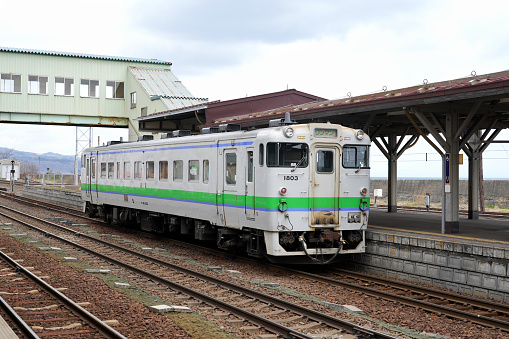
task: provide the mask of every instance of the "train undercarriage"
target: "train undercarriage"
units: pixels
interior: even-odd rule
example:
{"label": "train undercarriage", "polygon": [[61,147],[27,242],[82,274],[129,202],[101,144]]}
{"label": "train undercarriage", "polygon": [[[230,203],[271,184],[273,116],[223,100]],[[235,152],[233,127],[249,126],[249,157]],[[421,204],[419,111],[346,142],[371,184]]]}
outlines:
{"label": "train undercarriage", "polygon": [[[168,236],[182,235],[186,238],[215,244],[217,248],[234,253],[245,253],[249,256],[259,258],[267,258],[270,262],[291,264],[320,263],[330,263],[339,261],[339,253],[343,250],[352,250],[364,243],[364,232],[360,230],[340,231],[325,228],[309,232],[277,232],[277,238],[268,245],[266,233],[273,233],[245,227],[241,230],[213,225],[209,222],[192,218],[106,205],[94,205],[87,202],[85,212],[91,217],[98,217],[110,223]],[[271,255],[267,250],[268,246],[271,250],[277,247],[282,255]]]}

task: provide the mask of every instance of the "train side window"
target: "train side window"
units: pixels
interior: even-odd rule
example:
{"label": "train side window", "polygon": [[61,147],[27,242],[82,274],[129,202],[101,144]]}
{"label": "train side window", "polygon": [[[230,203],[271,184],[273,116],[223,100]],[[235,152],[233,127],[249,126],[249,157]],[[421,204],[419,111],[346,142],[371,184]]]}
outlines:
{"label": "train side window", "polygon": [[261,144],[259,146],[259,165],[262,166],[264,165],[264,146],[265,145]]}
{"label": "train side window", "polygon": [[316,171],[319,173],[333,173],[334,169],[334,153],[333,151],[329,151],[319,150],[317,153],[317,158]]}
{"label": "train side window", "polygon": [[155,175],[154,161],[147,161],[146,164],[146,179],[154,179]]}
{"label": "train side window", "polygon": [[203,160],[203,183],[208,183],[209,181],[209,160]]}
{"label": "train side window", "polygon": [[249,151],[247,152],[248,158],[248,182],[253,182],[253,172],[254,168],[253,163],[253,151]]}
{"label": "train side window", "polygon": [[85,168],[86,164],[85,166],[86,159],[86,155],[84,154],[82,155],[81,166],[83,168]]}
{"label": "train side window", "polygon": [[121,178],[120,170],[121,172],[120,166],[120,162],[117,162],[117,170],[116,174],[117,172],[116,178],[119,179]]}
{"label": "train side window", "polygon": [[124,179],[130,179],[131,177],[131,171],[130,162],[124,162]]}
{"label": "train side window", "polygon": [[183,180],[183,161],[181,160],[175,160],[173,163],[173,180],[175,181],[179,181]]}
{"label": "train side window", "polygon": [[168,178],[168,161],[160,161],[159,164],[159,179],[162,180],[167,180]]}
{"label": "train side window", "polygon": [[106,178],[106,163],[101,163],[100,166],[101,166],[100,170],[101,170],[100,174],[101,176],[99,177],[104,178]]}
{"label": "train side window", "polygon": [[113,162],[109,162],[107,166],[108,166],[107,173],[108,179],[113,179],[114,177],[114,164]]}
{"label": "train side window", "polygon": [[188,181],[199,181],[199,160],[190,160],[188,164],[189,167],[188,172]]}
{"label": "train side window", "polygon": [[134,163],[134,179],[141,179],[142,177],[142,170],[141,161],[137,161],[135,162]]}
{"label": "train side window", "polygon": [[226,184],[231,185],[235,185],[236,183],[236,166],[237,168],[236,154],[234,153],[227,153],[226,156],[226,171],[225,176]]}

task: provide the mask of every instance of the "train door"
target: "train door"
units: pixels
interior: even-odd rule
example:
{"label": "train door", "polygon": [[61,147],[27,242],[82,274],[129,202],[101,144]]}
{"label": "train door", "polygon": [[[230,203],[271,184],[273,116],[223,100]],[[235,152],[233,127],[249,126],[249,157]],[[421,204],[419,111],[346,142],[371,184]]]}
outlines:
{"label": "train door", "polygon": [[96,199],[98,195],[97,184],[97,152],[96,154],[92,154],[90,158],[87,159],[87,181],[88,190],[87,195],[89,195],[91,203],[95,202]]}
{"label": "train door", "polygon": [[247,150],[247,163],[245,181],[245,208],[246,218],[251,220],[255,219],[255,176],[254,170],[255,172],[254,163],[254,148],[249,147]]}
{"label": "train door", "polygon": [[239,182],[238,171],[238,155],[236,149],[230,148],[232,149],[224,149],[222,162],[223,166],[222,175],[219,176],[223,178],[221,200],[223,220],[225,224],[232,224],[233,220],[228,221],[226,214],[226,207],[237,207],[238,189]]}
{"label": "train door", "polygon": [[339,225],[339,188],[340,184],[339,179],[339,165],[340,151],[338,147],[330,145],[314,145],[312,149],[311,174],[310,201],[311,208],[310,225],[315,227],[335,225]]}

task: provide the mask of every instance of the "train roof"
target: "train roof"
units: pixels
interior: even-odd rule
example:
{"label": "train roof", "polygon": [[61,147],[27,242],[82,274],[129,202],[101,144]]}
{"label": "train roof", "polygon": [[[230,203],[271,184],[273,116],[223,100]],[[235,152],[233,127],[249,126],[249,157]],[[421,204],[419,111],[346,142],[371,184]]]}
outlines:
{"label": "train roof", "polygon": [[[267,135],[273,132],[280,133],[281,129],[290,126],[296,128],[313,125],[334,126],[339,126],[343,130],[349,130],[353,133],[357,130],[337,124],[325,123],[306,123],[304,124],[293,124],[274,126],[259,129],[247,130],[241,130],[234,127],[225,126],[222,131],[217,131],[198,134],[191,134],[186,131],[178,130],[171,133],[165,133],[167,135],[160,139],[155,139],[150,135],[140,136],[140,140],[123,142],[121,141],[109,141],[107,145],[92,147],[84,150],[85,152],[96,151],[102,151],[118,149],[133,148],[171,144],[209,142],[216,142],[223,139],[235,139],[254,138],[261,134]],[[369,140],[369,137],[365,139]]]}

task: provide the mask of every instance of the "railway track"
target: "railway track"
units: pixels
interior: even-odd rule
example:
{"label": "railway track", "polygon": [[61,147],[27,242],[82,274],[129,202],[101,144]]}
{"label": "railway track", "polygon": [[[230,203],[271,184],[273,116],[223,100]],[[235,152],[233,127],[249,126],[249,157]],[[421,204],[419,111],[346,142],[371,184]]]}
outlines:
{"label": "railway track", "polygon": [[[482,325],[500,329],[509,333],[509,307],[495,302],[483,301],[470,297],[463,297],[458,294],[445,292],[429,288],[419,287],[411,284],[399,283],[385,279],[378,278],[353,272],[341,271],[335,271],[325,276],[323,274],[317,275],[299,271],[295,271],[279,267],[282,270],[287,270],[288,274],[300,275],[304,278],[330,285],[338,286],[374,297],[392,301],[428,311],[433,313]],[[219,253],[215,250],[203,249],[212,253]],[[183,246],[195,246],[189,244]]]}
{"label": "railway track", "polygon": [[450,317],[471,322],[477,324],[494,328],[509,332],[509,306],[502,304],[459,295],[460,294],[451,293],[405,283],[370,276],[344,270],[335,269],[332,274],[325,276],[321,274],[314,274],[302,271],[288,270],[294,273],[322,283],[344,288],[377,298],[381,298]]}
{"label": "railway track", "polygon": [[0,293],[0,307],[21,334],[28,338],[38,338],[46,336],[58,336],[91,335],[95,333],[105,338],[126,338],[77,303],[68,298],[56,288],[50,285],[26,268],[21,265],[4,252],[0,251],[0,282],[3,287]]}
{"label": "railway track", "polygon": [[[332,335],[345,332],[353,334],[359,337],[380,338],[395,338],[390,335],[369,329],[287,301],[250,288],[246,288],[206,274],[191,270],[153,256],[83,234],[72,229],[34,217],[25,214],[2,206],[1,215],[23,225],[76,249],[86,252],[90,255],[101,258],[105,263],[101,266],[113,265],[135,273],[140,276],[167,289],[181,294],[179,299],[201,307],[209,307],[212,312],[228,314],[234,314],[237,318],[230,321],[236,321],[247,329],[251,327],[256,327],[266,332],[290,338],[311,338],[315,335],[322,334]],[[32,225],[18,219],[12,214],[22,215],[36,221],[38,226]],[[69,232],[75,236],[74,241],[68,240]],[[54,234],[56,228],[61,235]],[[49,232],[48,226],[55,230]]]}

